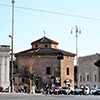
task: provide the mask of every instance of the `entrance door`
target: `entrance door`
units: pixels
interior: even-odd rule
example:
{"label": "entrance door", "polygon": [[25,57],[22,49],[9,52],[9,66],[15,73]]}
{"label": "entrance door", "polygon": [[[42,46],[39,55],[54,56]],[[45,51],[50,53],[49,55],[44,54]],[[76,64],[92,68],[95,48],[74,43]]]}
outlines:
{"label": "entrance door", "polygon": [[36,78],[35,81],[36,89],[39,90],[41,89],[41,79],[40,78]]}

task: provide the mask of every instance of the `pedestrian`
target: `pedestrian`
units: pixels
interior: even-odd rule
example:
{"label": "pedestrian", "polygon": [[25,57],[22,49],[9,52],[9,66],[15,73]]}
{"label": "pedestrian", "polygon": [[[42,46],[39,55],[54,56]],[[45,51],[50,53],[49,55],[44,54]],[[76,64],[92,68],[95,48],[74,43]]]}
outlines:
{"label": "pedestrian", "polygon": [[47,82],[46,84],[46,96],[48,94],[49,88],[49,84]]}

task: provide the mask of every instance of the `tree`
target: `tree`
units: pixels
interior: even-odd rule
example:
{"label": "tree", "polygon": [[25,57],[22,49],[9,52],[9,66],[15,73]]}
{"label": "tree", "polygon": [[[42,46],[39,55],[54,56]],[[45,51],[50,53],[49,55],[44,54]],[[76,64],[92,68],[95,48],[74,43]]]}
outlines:
{"label": "tree", "polygon": [[93,64],[96,65],[98,67],[100,67],[100,60],[98,60]]}

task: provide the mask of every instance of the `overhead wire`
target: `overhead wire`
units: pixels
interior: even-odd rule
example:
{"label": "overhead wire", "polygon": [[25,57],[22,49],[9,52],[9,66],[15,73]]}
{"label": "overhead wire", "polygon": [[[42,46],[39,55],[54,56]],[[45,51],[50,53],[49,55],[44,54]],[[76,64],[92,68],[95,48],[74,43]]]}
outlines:
{"label": "overhead wire", "polygon": [[[26,10],[35,11],[41,12],[54,14],[67,16],[74,17],[87,19],[96,20],[100,20],[99,18],[89,17],[85,16],[81,16],[77,15],[69,14],[58,12],[49,11],[45,10],[36,9],[25,7],[19,6],[15,6],[15,8],[20,9]],[[48,20],[49,20],[62,24],[69,26],[73,26],[68,24],[67,24],[63,22],[59,22],[56,20],[44,17],[40,16],[37,17],[42,18]],[[11,8],[13,6],[5,4],[0,4],[0,6],[9,7]],[[92,32],[100,33],[100,32],[97,32],[92,30],[84,29]],[[26,13],[25,11],[24,13]],[[32,15],[33,15],[33,14],[32,13]],[[34,16],[35,16],[35,15],[34,14]]]}
{"label": "overhead wire", "polygon": [[28,12],[24,11],[18,10],[20,12],[27,13],[29,16],[29,14],[33,16],[36,16],[43,19],[48,20],[53,22],[58,23],[63,25],[72,26],[71,24],[67,24],[64,22],[53,19],[42,16],[38,15],[32,13],[32,14]]}
{"label": "overhead wire", "polygon": [[[100,20],[100,18],[93,17],[83,16],[70,14],[65,13],[57,12],[50,11],[37,9],[26,7],[19,6],[15,6],[15,8],[27,10],[36,11],[41,12],[54,14],[67,16],[74,17],[87,19],[96,20]],[[2,4],[0,4],[2,6],[12,7],[10,5]]]}

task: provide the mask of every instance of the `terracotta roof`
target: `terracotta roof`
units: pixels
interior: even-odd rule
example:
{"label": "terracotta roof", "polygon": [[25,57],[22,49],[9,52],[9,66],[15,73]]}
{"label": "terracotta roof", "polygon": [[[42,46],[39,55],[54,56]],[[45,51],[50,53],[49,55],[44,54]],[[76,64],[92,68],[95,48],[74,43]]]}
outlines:
{"label": "terracotta roof", "polygon": [[44,36],[44,37],[32,42],[31,45],[34,43],[34,44],[37,43],[37,44],[40,43],[38,44],[43,43],[49,43],[58,44],[58,42],[56,42]]}
{"label": "terracotta roof", "polygon": [[33,49],[29,49],[15,54],[15,56],[20,55],[57,55],[58,53],[62,53],[64,55],[69,56],[73,56],[74,58],[75,54],[73,53],[71,53],[63,50],[51,48],[31,48]]}

